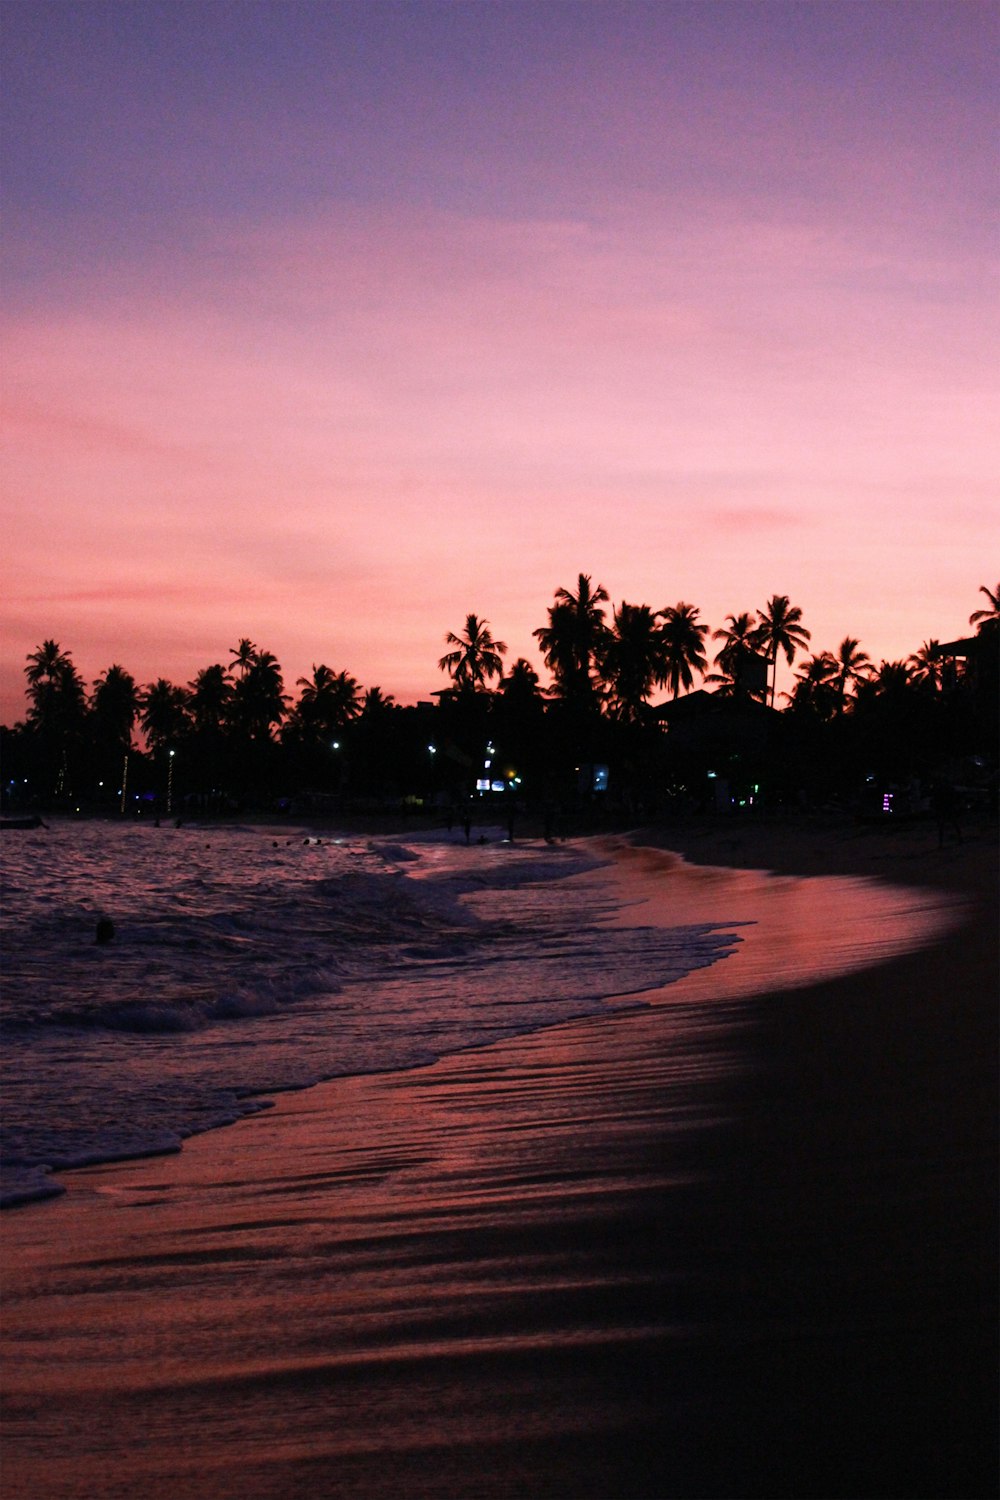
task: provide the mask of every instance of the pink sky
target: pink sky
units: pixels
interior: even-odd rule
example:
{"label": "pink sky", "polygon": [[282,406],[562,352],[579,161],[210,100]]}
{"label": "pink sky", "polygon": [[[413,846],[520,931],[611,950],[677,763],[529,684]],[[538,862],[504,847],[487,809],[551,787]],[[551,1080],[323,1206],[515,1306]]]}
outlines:
{"label": "pink sky", "polygon": [[620,602],[696,603],[712,627],[780,591],[802,607],[816,651],[855,635],[875,660],[905,656],[927,638],[954,639],[997,577],[996,308],[990,284],[996,209],[989,144],[996,121],[991,8],[972,4],[520,7],[190,6],[142,11],[120,35],[122,8],[96,3],[16,11],[8,40],[6,289],[1,719],[23,716],[23,658],[46,636],[68,648],[88,682],[115,660],[144,682],[162,674],[183,683],[246,635],[279,657],[289,686],[320,660],[410,702],[445,684],[436,667],[445,634],[475,610],[517,654],[539,662],[532,637],[556,589],[588,571]]}

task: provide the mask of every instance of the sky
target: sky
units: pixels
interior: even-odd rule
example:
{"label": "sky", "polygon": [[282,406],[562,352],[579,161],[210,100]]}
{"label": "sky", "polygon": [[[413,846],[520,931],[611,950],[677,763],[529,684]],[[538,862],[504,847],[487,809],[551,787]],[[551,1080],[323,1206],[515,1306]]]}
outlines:
{"label": "sky", "polygon": [[541,669],[534,637],[557,588],[588,572],[618,603],[696,604],[711,628],[781,592],[801,607],[817,652],[854,635],[877,663],[962,634],[998,575],[997,230],[998,8],[981,3],[610,0],[408,0],[5,0],[2,16],[3,471],[0,720],[22,718],[24,658],[46,637],[68,649],[88,683],[117,661],[144,683],[162,675],[183,684],[246,637],[279,657],[289,687],[320,662],[412,703],[447,685],[436,663],[470,611]]}

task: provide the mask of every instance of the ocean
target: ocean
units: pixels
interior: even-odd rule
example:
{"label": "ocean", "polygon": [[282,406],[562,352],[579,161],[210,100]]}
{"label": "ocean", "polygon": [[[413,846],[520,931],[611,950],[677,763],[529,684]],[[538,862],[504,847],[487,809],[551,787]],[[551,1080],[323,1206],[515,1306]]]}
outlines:
{"label": "ocean", "polygon": [[[60,1192],[51,1172],[85,1164],[178,1149],[184,1138],[266,1106],[268,1095],[336,1076],[417,1067],[454,1052],[623,1005],[729,956],[740,942],[739,921],[725,919],[674,926],[631,924],[604,875],[609,857],[595,841],[509,843],[499,829],[476,830],[474,843],[444,832],[400,839],[325,836],[285,826],[162,826],[55,820],[48,829],[4,835],[0,1204],[9,1205]],[[111,943],[94,941],[102,916],[115,925]]]}

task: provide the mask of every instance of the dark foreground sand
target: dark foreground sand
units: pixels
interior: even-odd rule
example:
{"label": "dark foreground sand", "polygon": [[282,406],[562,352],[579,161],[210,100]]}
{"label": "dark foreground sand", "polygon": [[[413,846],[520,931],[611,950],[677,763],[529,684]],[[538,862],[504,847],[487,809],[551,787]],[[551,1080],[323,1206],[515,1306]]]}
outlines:
{"label": "dark foreground sand", "polygon": [[661,841],[702,861],[818,873],[855,871],[962,895],[961,916],[930,946],[867,971],[776,994],[765,994],[766,944],[677,987],[653,1008],[556,1029],[406,1074],[336,1082],[284,1099],[268,1114],[190,1142],[180,1156],[72,1173],[66,1198],[5,1214],[3,1497],[205,1497],[526,1497],[987,1497],[996,1493],[996,1191],[997,933],[995,840],[985,831],[939,853],[933,831],[918,829],[894,842],[850,830],[715,829],[663,829]]}

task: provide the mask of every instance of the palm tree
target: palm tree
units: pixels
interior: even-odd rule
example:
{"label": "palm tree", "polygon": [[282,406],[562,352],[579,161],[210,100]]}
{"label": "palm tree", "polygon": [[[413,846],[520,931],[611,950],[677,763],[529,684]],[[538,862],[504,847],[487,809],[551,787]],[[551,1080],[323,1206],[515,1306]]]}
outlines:
{"label": "palm tree", "polygon": [[624,601],[613,613],[613,623],[600,649],[600,675],[606,685],[613,714],[625,722],[638,722],[654,685],[663,685],[670,671],[667,640],[653,610],[647,605],[635,605]]}
{"label": "palm tree", "polygon": [[199,670],[188,686],[188,709],[193,733],[190,753],[184,758],[188,784],[217,794],[220,788],[230,786],[233,774],[232,745],[230,730],[235,701],[235,686],[229,669],[221,663],[215,663]]}
{"label": "palm tree", "polygon": [[286,713],[288,699],[283,690],[283,681],[280,664],[272,652],[257,649],[247,670],[235,687],[234,708],[236,720],[252,739],[270,740],[272,725],[280,724]]}
{"label": "palm tree", "polygon": [[939,643],[935,638],[922,643],[921,647],[906,660],[906,665],[910,672],[912,681],[915,685],[935,693],[940,692],[943,686],[943,660],[939,653]]}
{"label": "palm tree", "polygon": [[532,666],[525,658],[521,657],[516,660],[505,674],[500,684],[500,690],[506,701],[526,702],[540,699],[541,693],[538,674]]}
{"label": "palm tree", "polygon": [[94,682],[91,704],[98,736],[107,746],[119,748],[123,754],[130,748],[133,727],[138,713],[138,693],[134,677],[118,664],[114,664]]}
{"label": "palm tree", "polygon": [[28,682],[27,694],[31,702],[28,720],[39,726],[47,725],[68,727],[76,724],[82,718],[85,700],[84,683],[69,654],[62,651],[54,641],[47,641],[29,656],[25,672]]}
{"label": "palm tree", "polygon": [[841,643],[833,657],[836,669],[837,709],[838,714],[842,713],[844,708],[848,682],[856,683],[869,675],[874,668],[867,653],[858,649],[859,644],[858,639],[847,637]]}
{"label": "palm tree", "polygon": [[722,667],[724,672],[731,676],[735,676],[735,668],[741,652],[755,649],[757,627],[750,612],[743,612],[738,615],[731,614],[726,617],[727,625],[713,632],[712,639],[724,641],[723,645],[714,658],[714,663]]}
{"label": "palm tree", "polygon": [[760,666],[761,660],[757,650],[758,640],[758,628],[751,613],[745,612],[736,615],[727,615],[727,625],[713,632],[712,639],[724,642],[713,663],[722,670],[707,675],[706,681],[720,684],[718,691],[722,697],[736,697],[743,693],[752,699],[766,691],[756,679],[758,675],[750,670],[753,665]]}
{"label": "palm tree", "polygon": [[791,605],[788,596],[774,595],[763,610],[758,612],[759,622],[756,633],[756,646],[763,649],[774,671],[770,695],[770,700],[773,707],[776,685],[777,659],[779,651],[783,652],[789,665],[793,662],[796,652],[808,642],[811,637],[810,632],[801,624],[802,612],[799,607]]}
{"label": "palm tree", "polygon": [[231,666],[238,667],[241,678],[245,677],[255,661],[257,654],[257,646],[248,638],[240,638],[236,647],[231,649]]}
{"label": "palm tree", "polygon": [[85,716],[85,685],[71,658],[54,640],[47,640],[29,656],[24,670],[27,680],[27,694],[31,704],[26,718],[36,737],[40,779],[59,795],[68,789],[70,752],[81,745]]}
{"label": "palm tree", "polygon": [[795,684],[791,693],[785,695],[796,714],[805,712],[823,721],[830,721],[840,710],[840,698],[838,690],[839,670],[838,660],[830,653],[825,651],[807,659],[797,672]]}
{"label": "palm tree", "polygon": [[68,671],[73,670],[73,664],[69,653],[63,651],[56,641],[49,639],[27,656],[27,664],[24,670],[30,689],[41,683],[58,683],[63,679]]}
{"label": "palm tree", "polygon": [[905,661],[883,661],[873,672],[859,684],[858,698],[859,703],[863,700],[866,706],[877,700],[901,701],[912,686],[912,675],[909,667]]}
{"label": "palm tree", "polygon": [[200,670],[193,681],[188,685],[190,709],[195,729],[202,734],[217,735],[221,732],[233,699],[234,687],[230,672],[224,665],[217,663]]}
{"label": "palm tree", "polygon": [[311,711],[324,705],[329,694],[334,675],[331,669],[322,663],[317,666],[314,662],[311,677],[297,679],[296,685],[302,689],[297,707],[303,717],[316,717]]}
{"label": "palm tree", "polygon": [[330,700],[333,711],[335,725],[342,728],[359,715],[361,710],[361,686],[353,676],[342,670],[335,675],[330,690]]}
{"label": "palm tree", "polygon": [[995,593],[986,586],[980,586],[979,592],[985,595],[989,604],[989,608],[976,610],[969,616],[969,623],[977,625],[977,632],[981,632],[985,629],[994,629],[1000,626],[1000,584],[998,582]]}
{"label": "palm tree", "polygon": [[595,685],[592,669],[599,655],[606,632],[602,604],[609,602],[609,595],[602,585],[593,588],[591,576],[580,573],[575,594],[563,587],[557,588],[554,604],[548,610],[549,624],[534,631],[547,666],[553,675],[555,692],[562,698],[586,705],[594,701]]}
{"label": "palm tree", "polygon": [[438,668],[449,673],[457,688],[485,692],[487,680],[492,677],[501,677],[503,668],[502,657],[507,651],[506,643],[494,639],[489,628],[489,621],[481,620],[476,614],[468,614],[463,636],[450,631],[445,638],[445,644],[455,647],[438,661]]}
{"label": "palm tree", "polygon": [[295,713],[299,723],[312,738],[326,738],[344,728],[360,711],[359,686],[356,680],[345,672],[335,674],[324,664],[314,665],[311,678],[299,678],[296,685],[302,689]]}
{"label": "palm tree", "polygon": [[184,688],[176,686],[166,679],[161,678],[139,690],[138,701],[140,722],[152,751],[159,752],[172,747],[184,734],[188,726],[187,704],[189,696]]}
{"label": "palm tree", "polygon": [[368,720],[377,719],[396,705],[392,694],[384,694],[379,685],[375,685],[365,690],[360,710],[360,718]]}
{"label": "palm tree", "polygon": [[666,668],[663,680],[670,686],[672,696],[676,698],[681,684],[689,691],[693,685],[693,671],[703,674],[707,666],[707,658],[704,651],[704,637],[708,634],[709,626],[697,622],[698,607],[682,602],[658,612],[664,623],[662,629]]}

